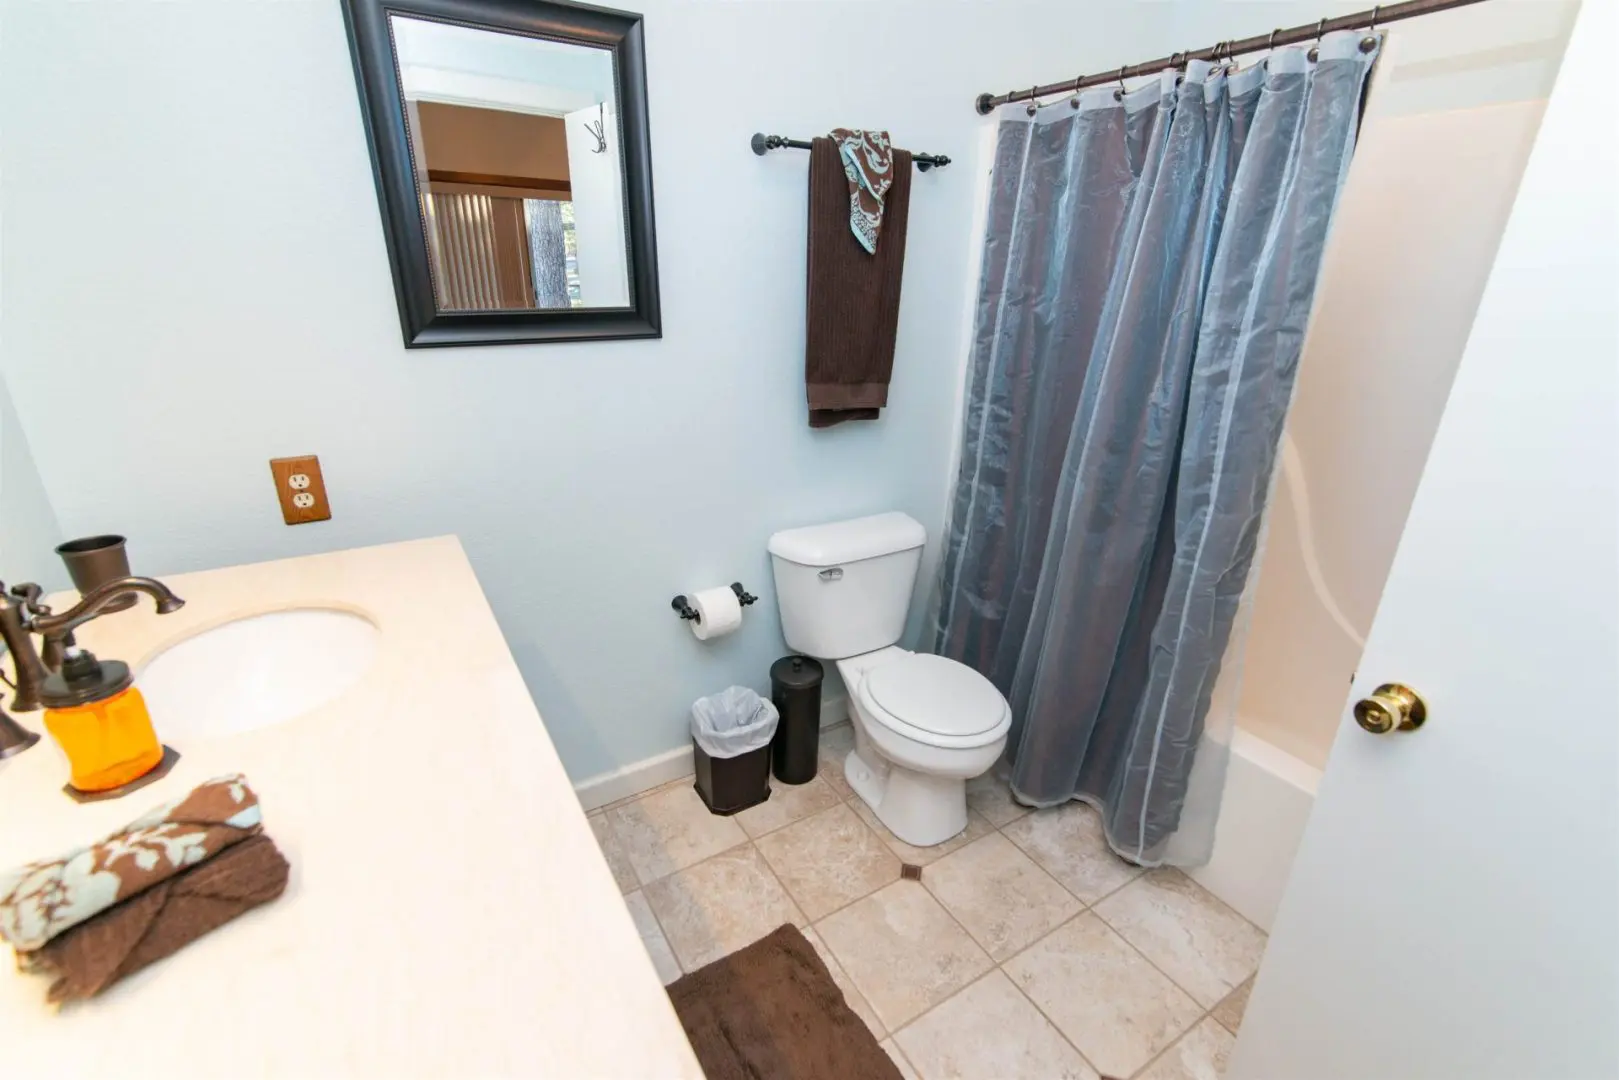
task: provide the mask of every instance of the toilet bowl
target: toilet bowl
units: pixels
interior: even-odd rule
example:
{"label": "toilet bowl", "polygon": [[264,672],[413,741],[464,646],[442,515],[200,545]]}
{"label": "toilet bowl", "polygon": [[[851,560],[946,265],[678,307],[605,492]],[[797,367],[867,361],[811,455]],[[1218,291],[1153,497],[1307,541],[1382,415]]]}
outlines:
{"label": "toilet bowl", "polygon": [[922,525],[903,513],[890,513],[778,532],[768,541],[783,632],[789,646],[808,656],[835,662],[848,691],[857,744],[845,762],[846,781],[894,835],[916,847],[930,847],[950,839],[967,827],[965,781],[991,769],[1004,749],[1011,720],[1010,707],[995,686],[971,668],[952,659],[899,649],[926,535]]}
{"label": "toilet bowl", "polygon": [[971,668],[946,658],[891,647],[836,662],[849,692],[856,744],[845,763],[846,781],[894,835],[917,848],[944,843],[967,827],[965,781],[989,771],[1003,752],[1012,715],[1000,691]]}

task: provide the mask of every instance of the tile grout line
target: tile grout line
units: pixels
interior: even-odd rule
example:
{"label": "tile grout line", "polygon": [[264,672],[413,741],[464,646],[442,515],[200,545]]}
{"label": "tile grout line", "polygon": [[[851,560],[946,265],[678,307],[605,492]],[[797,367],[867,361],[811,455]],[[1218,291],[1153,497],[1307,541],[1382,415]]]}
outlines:
{"label": "tile grout line", "polygon": [[[1201,1003],[1189,991],[1151,960],[1100,913],[1093,909],[1146,876],[1150,868],[1137,868],[1141,871],[1089,904],[1060,881],[1057,882],[1081,905],[1081,911],[996,966],[1020,992],[1099,1076],[1105,1075],[1067,1036],[1057,1024],[1025,990],[1009,972],[1004,971],[1006,965],[1057,933],[1064,927],[1088,914],[1094,914],[1099,922],[1132,951],[1195,1004],[1201,1007]],[[1176,1046],[1220,1005],[1237,988],[1233,988],[1174,1038],[1170,1043],[1132,1073],[1130,1077],[1138,1077]],[[1026,812],[1002,825],[990,821],[995,830],[1005,836],[1005,826],[1012,825],[1036,812],[1038,808],[1025,808]],[[1043,866],[1011,837],[1005,837],[1010,843],[1044,871]],[[1118,859],[1117,853],[1108,848],[1108,852]]]}
{"label": "tile grout line", "polygon": [[[981,974],[937,1004],[925,1010],[896,1030],[890,1033],[889,1037],[894,1043],[895,1047],[903,1053],[903,1048],[898,1039],[900,1032],[915,1025],[974,986],[995,974],[999,974],[1013,985],[1014,989],[1027,1000],[1027,996],[1022,994],[1021,990],[1007,973],[1003,972],[998,964]],[[1053,1029],[1063,1041],[1069,1045],[1081,1058],[1089,1066],[1089,1061],[1072,1044],[1054,1024],[1052,1024]],[[915,1063],[906,1055],[907,1061],[911,1063],[914,1071],[920,1076],[920,1070],[915,1068]],[[1039,1007],[1035,1005],[1036,1011],[1040,1012]],[[1050,1023],[1048,1017],[1046,1022]],[[1031,1000],[1031,1005],[1035,1004]]]}
{"label": "tile grout line", "polygon": [[1182,1043],[1186,1038],[1206,1017],[1201,1018],[1179,1035],[1161,1050],[1131,1074],[1128,1080],[1138,1080]]}
{"label": "tile grout line", "polygon": [[[979,812],[993,832],[1000,834],[1041,872],[1057,884],[1062,891],[1080,904],[1080,910],[1003,961],[996,961],[994,957],[926,883],[925,878],[919,882],[929,897],[974,946],[978,948],[991,963],[990,968],[934,1005],[892,1030],[887,1030],[885,1040],[892,1042],[895,1049],[915,1071],[915,1065],[904,1052],[897,1038],[899,1032],[911,1026],[994,972],[1000,972],[1058,1035],[1085,1063],[1100,1075],[1100,1071],[1036,1001],[1032,999],[1012,975],[1005,970],[1006,966],[1068,925],[1088,913],[1096,915],[1099,922],[1151,968],[1159,974],[1201,1009],[1201,1004],[1191,992],[1155,963],[1099,912],[1094,909],[1118,893],[1144,878],[1152,868],[1138,868],[1142,870],[1092,902],[1088,903],[1054,875],[1011,837],[1006,835],[1005,828],[1035,813],[1038,808],[1023,808],[1025,812],[1000,824]],[[743,840],[692,864],[661,876],[653,881],[660,881],[745,846],[752,846],[756,854],[779,889],[805,919],[805,925],[816,932],[822,940],[826,941],[818,926],[823,922],[895,883],[890,881],[813,920],[808,917],[797,899],[783,881],[758,844],[758,840],[809,819],[831,811],[840,805],[849,806],[860,796],[851,789],[849,796],[843,796],[835,786],[827,781],[826,785],[836,799],[834,804],[782,824],[756,836],[747,833],[738,822],[738,828],[743,834]],[[1177,1046],[1196,1028],[1206,1020],[1212,1018],[1213,1012],[1241,987],[1240,982],[1212,1005],[1202,1009],[1201,1014],[1166,1046],[1130,1075],[1139,1077]],[[594,812],[607,819],[607,824],[615,839],[622,843],[614,823],[609,816],[610,811],[621,809],[650,797],[683,782],[687,778],[678,778],[649,790],[606,807],[599,808]],[[638,891],[643,891],[643,896],[657,926],[672,954],[674,953],[667,931],[649,899],[645,897],[644,890],[651,882],[643,881],[639,870],[631,860],[630,868],[638,883]],[[897,852],[855,810],[856,818],[881,846],[903,862],[905,858]],[[986,833],[934,861],[941,861],[990,835]],[[857,990],[873,1015],[877,1014],[865,992],[855,984]],[[1252,926],[1251,922],[1211,894],[1212,899]],[[1236,1033],[1231,1033],[1216,1018],[1215,1023],[1234,1037]],[[681,963],[682,974],[689,974]],[[1184,872],[1172,867],[1175,872],[1184,874]],[[827,949],[831,951],[831,944],[827,942]],[[855,983],[853,977],[849,976],[851,983]],[[834,958],[841,962],[833,951]],[[1117,858],[1117,854],[1107,850]],[[678,965],[681,961],[675,956]],[[1247,978],[1253,978],[1253,972]]]}
{"label": "tile grout line", "polygon": [[[1100,922],[1151,967],[1171,983],[1175,988],[1179,990],[1197,1005],[1202,1008],[1202,1003],[1198,999],[1190,990],[1179,982],[1172,976],[1153,961],[1138,947],[1132,942],[1101,913],[1094,910],[1097,907],[1126,888],[1145,878],[1152,870],[1161,869],[1168,869],[1186,876],[1183,871],[1176,867],[1163,867],[1145,868],[1137,867],[1141,871],[1136,874],[1107,893],[1100,897],[1093,903],[1087,904],[1083,899],[1072,892],[1072,890],[1067,890],[1077,900],[1082,904],[1082,911],[1078,913],[1072,918],[1064,922],[1023,949],[1003,963],[1008,963],[1017,956],[1038,944],[1042,941],[1054,934],[1064,926],[1088,912],[1095,914]],[[1205,1018],[1211,1015],[1214,1010],[1243,984],[1239,983],[1224,994],[1220,998],[1214,1005],[1208,1007],[1202,1016],[1183,1032],[1169,1045],[1172,1046],[1182,1038],[1188,1032]],[[1209,893],[1210,898],[1231,912],[1258,931],[1263,934],[1266,933],[1244,917],[1211,893]],[[1026,808],[1027,812],[1005,823],[1010,825],[1022,820],[1031,814],[1037,812],[1038,808]],[[1017,844],[1016,840],[1008,836],[1007,838],[1019,851],[1023,851],[1022,847]],[[991,822],[995,829],[1004,835],[1004,827]],[[1243,980],[1252,979],[1257,972],[1257,967],[1254,973],[1252,972]],[[1109,848],[1108,852],[1116,858],[1121,858],[1121,861],[1125,861]],[[1031,855],[1025,851],[1023,853],[1028,856],[1039,865],[1038,861]],[[1090,804],[1084,804],[1082,800],[1070,800],[1087,806]],[[1196,886],[1204,892],[1208,891],[1201,886]],[[1267,939],[1266,944],[1268,948],[1268,933],[1266,937]],[[1192,884],[1197,885],[1196,881],[1192,881]],[[1151,1060],[1156,1061],[1156,1056]],[[1217,1019],[1215,1023],[1220,1023]],[[1164,1048],[1167,1052],[1168,1047]],[[1060,881],[1057,884],[1062,885]],[[1045,869],[1042,865],[1041,869]]]}
{"label": "tile grout line", "polygon": [[[926,884],[926,875],[924,870],[924,875],[918,882],[934,901],[968,938],[972,942],[979,947],[992,964],[991,968],[977,977],[967,984],[948,995],[945,999],[926,1009],[901,1027],[901,1030],[910,1026],[944,1005],[958,995],[966,991],[969,987],[986,978],[992,973],[999,972],[1051,1027],[1058,1037],[1076,1053],[1085,1064],[1101,1075],[1100,1070],[1096,1070],[1094,1066],[1089,1059],[1055,1022],[1037,1003],[1033,1001],[1012,976],[1009,972],[1004,970],[1005,962],[998,962],[988,951],[971,933],[961,922],[944,902],[938,898]],[[1039,941],[1043,940],[1062,926],[1082,916],[1088,910],[1082,900],[1075,896],[1057,881],[1060,888],[1078,902],[1081,906],[1081,910],[1052,929],[1048,934],[1042,935],[1024,948],[1030,948]],[[955,851],[964,850],[991,834],[985,834],[985,837],[980,837],[964,845]],[[998,833],[1000,829],[990,822],[993,831]],[[895,1037],[895,1046],[903,1050]],[[1024,950],[1020,950],[1012,956],[1020,955]],[[897,1036],[898,1032],[891,1032],[891,1037]],[[1044,868],[1035,863],[1038,868],[1044,872]],[[942,856],[939,861],[950,856]],[[1021,853],[1023,849],[1016,848]],[[950,852],[951,856],[957,852]],[[1031,857],[1030,861],[1035,862]],[[1013,842],[1008,838],[1008,842]],[[1027,857],[1027,853],[1022,853]]]}
{"label": "tile grout line", "polygon": [[1025,948],[1003,962],[996,967],[1018,992],[1052,1028],[1099,1077],[1105,1075],[1066,1033],[1056,1021],[1023,987],[1012,973],[1006,970],[1006,965],[1016,958],[1087,913],[1088,908],[1077,913]]}

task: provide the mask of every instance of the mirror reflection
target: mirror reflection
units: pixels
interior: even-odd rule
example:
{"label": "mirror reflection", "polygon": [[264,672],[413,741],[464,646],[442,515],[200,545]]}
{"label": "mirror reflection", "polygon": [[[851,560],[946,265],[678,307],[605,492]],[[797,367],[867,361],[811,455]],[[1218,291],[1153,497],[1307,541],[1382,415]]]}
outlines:
{"label": "mirror reflection", "polygon": [[436,303],[440,311],[629,307],[630,302],[620,141],[612,53],[605,49],[391,15],[395,60],[406,108],[415,175],[428,237]]}

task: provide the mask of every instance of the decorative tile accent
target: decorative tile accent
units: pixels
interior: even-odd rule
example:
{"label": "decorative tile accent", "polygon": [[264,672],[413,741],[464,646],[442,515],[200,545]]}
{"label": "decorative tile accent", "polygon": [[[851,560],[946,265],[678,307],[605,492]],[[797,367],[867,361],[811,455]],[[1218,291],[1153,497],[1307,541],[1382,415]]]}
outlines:
{"label": "decorative tile accent", "polygon": [[991,1078],[1036,1078],[1040,1080],[1098,1080],[1098,1074],[1000,970],[996,970],[978,980],[897,1033],[894,1039],[923,1080],[987,1080]]}
{"label": "decorative tile accent", "polygon": [[1003,827],[1002,832],[1084,903],[1091,904],[1140,875],[1143,871],[1115,855],[1107,845],[1099,816],[1094,809],[1080,802],[1071,802],[1061,806],[1036,811]]}
{"label": "decorative tile accent", "polygon": [[843,992],[846,1002],[880,1041],[888,1036],[887,1029],[877,1017],[869,1004],[832,954],[814,928],[806,928],[801,931],[826,965],[834,981]]}
{"label": "decorative tile accent", "polygon": [[1267,938],[1262,932],[1178,870],[1165,868],[1151,871],[1096,906],[1095,912],[1206,1008],[1214,1006],[1258,969]]}
{"label": "decorative tile accent", "polygon": [[667,941],[645,896],[641,891],[633,891],[625,895],[625,902],[640,935],[643,945],[651,958],[661,980],[666,986],[680,977],[682,973],[680,965]]}
{"label": "decorative tile accent", "polygon": [[683,969],[688,973],[757,940],[785,923],[803,926],[806,920],[752,845],[732,849],[646,886],[643,891]]}
{"label": "decorative tile accent", "polygon": [[888,1030],[895,1030],[943,1000],[994,966],[992,961],[920,884],[898,881],[819,922],[816,929]]}
{"label": "decorative tile accent", "polygon": [[755,844],[809,919],[817,919],[899,878],[901,861],[868,829],[847,805],[840,804],[761,838]]}
{"label": "decorative tile accent", "polygon": [[924,885],[996,961],[1004,961],[1081,911],[1083,905],[1001,834],[991,833],[936,862],[925,872]]}
{"label": "decorative tile accent", "polygon": [[818,775],[844,800],[856,797],[844,778],[844,762],[849,752],[853,750],[855,743],[854,731],[850,723],[843,723],[821,730],[818,747]]}
{"label": "decorative tile accent", "polygon": [[1092,913],[1086,913],[1072,920],[1005,964],[1004,970],[1097,1070],[1110,1077],[1129,1077],[1201,1018],[1202,1008]]}
{"label": "decorative tile accent", "polygon": [[688,781],[683,785],[667,788],[610,811],[605,815],[642,883],[650,883],[747,840],[747,836],[733,819],[711,814]]}
{"label": "decorative tile accent", "polygon": [[996,775],[997,769],[967,781],[967,799],[969,807],[980,814],[997,828],[1002,827],[1030,813],[1032,809],[1016,802],[1006,780]]}
{"label": "decorative tile accent", "polygon": [[619,842],[610,822],[603,816],[589,817],[590,826],[621,893],[627,894],[640,887],[633,867]]}
{"label": "decorative tile accent", "polygon": [[967,825],[962,832],[940,844],[925,848],[913,846],[898,838],[883,825],[872,808],[856,795],[850,802],[856,813],[902,861],[916,865],[925,866],[994,831],[994,827],[983,817],[969,810]]}
{"label": "decorative tile accent", "polygon": [[735,819],[749,837],[756,838],[838,804],[841,798],[820,775],[803,785],[790,785],[772,780],[769,800],[736,814]]}
{"label": "decorative tile accent", "polygon": [[1231,1050],[1235,1042],[1234,1037],[1211,1018],[1206,1018],[1142,1072],[1136,1080],[1220,1080],[1225,1071]]}
{"label": "decorative tile accent", "polygon": [[896,1046],[893,1039],[887,1039],[880,1043],[881,1048],[887,1053],[898,1069],[903,1080],[921,1080],[910,1064]]}
{"label": "decorative tile accent", "polygon": [[1212,1011],[1210,1015],[1234,1035],[1238,1034],[1253,986],[1255,978],[1251,976],[1222,1000]]}

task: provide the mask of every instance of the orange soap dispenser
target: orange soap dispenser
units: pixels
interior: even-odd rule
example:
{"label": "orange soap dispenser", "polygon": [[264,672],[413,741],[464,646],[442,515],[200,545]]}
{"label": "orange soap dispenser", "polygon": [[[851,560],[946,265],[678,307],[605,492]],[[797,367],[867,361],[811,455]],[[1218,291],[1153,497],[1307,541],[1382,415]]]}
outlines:
{"label": "orange soap dispenser", "polygon": [[88,794],[110,791],[146,775],[161,762],[165,753],[155,734],[143,697],[133,683],[128,665],[116,660],[100,661],[90,651],[70,645],[59,671],[45,677],[39,697],[46,709],[43,723],[68,756],[71,767],[71,789]]}

